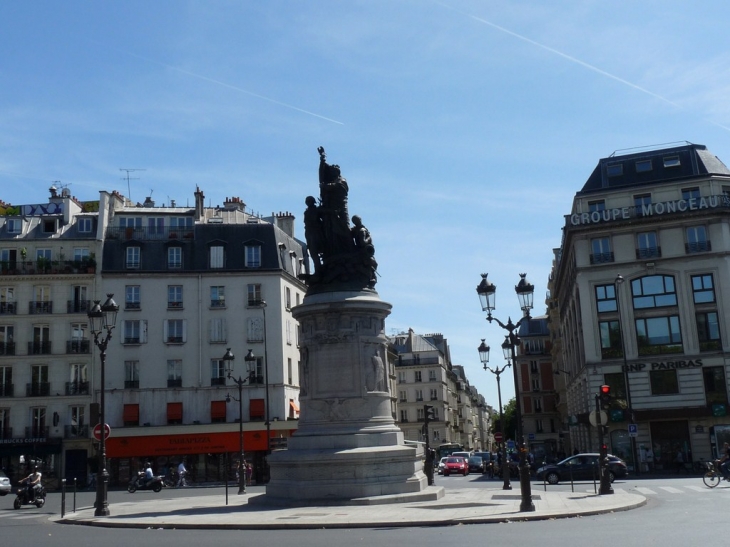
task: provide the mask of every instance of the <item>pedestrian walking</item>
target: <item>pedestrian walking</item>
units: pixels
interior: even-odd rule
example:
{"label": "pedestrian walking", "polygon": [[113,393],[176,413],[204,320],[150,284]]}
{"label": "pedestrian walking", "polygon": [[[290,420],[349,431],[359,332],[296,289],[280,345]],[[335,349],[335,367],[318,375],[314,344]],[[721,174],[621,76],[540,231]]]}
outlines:
{"label": "pedestrian walking", "polygon": [[184,462],[184,457],[179,464],[177,469],[178,475],[178,481],[176,487],[182,487],[186,486],[185,476],[187,472]]}
{"label": "pedestrian walking", "polygon": [[252,466],[250,462],[246,462],[245,465],[245,469],[246,483],[249,487],[251,485],[252,479],[253,470]]}

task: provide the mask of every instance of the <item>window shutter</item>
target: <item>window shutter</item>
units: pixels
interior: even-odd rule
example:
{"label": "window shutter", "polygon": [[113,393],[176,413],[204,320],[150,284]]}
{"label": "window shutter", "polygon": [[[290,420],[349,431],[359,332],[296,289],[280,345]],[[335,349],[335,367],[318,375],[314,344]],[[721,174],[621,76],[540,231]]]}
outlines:
{"label": "window shutter", "polygon": [[183,342],[186,342],[187,341],[186,337],[187,333],[187,319],[183,319],[182,322],[182,338]]}
{"label": "window shutter", "polygon": [[140,323],[140,343],[147,343],[147,337],[148,331],[147,324],[147,320],[141,320]]}
{"label": "window shutter", "polygon": [[163,325],[163,342],[167,342],[169,338],[169,320],[164,320]]}

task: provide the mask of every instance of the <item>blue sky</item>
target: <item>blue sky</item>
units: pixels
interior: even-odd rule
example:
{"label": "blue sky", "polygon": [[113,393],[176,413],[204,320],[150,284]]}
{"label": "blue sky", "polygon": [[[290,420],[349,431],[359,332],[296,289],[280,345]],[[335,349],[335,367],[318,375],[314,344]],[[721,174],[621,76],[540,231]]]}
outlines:
{"label": "blue sky", "polygon": [[[329,161],[339,164],[350,185],[350,214],[359,214],[373,236],[381,276],[376,290],[394,308],[387,324],[388,334],[412,328],[419,333],[441,332],[449,339],[454,363],[465,365],[470,381],[496,406],[495,378],[481,369],[476,349],[483,337],[492,347],[492,363],[501,364],[502,329],[485,321],[475,290],[483,271],[497,286],[497,318],[520,315],[513,288],[523,271],[535,286],[536,313],[542,312],[553,248],[559,247],[564,214],[600,158],[620,149],[681,141],[699,142],[730,164],[730,53],[725,42],[730,4],[724,1],[590,1],[485,0],[249,1],[33,1],[7,0],[0,6],[0,199],[15,204],[44,201],[52,180],[68,186],[80,200],[97,199],[99,190],[117,190],[139,202],[151,193],[156,203],[192,204],[196,184],[213,206],[234,195],[261,214],[289,210],[297,216],[297,235],[303,239],[304,197],[317,193],[318,146],[325,146]],[[131,174],[129,192],[122,168],[145,169]],[[504,382],[505,400],[513,395],[510,382]]]}

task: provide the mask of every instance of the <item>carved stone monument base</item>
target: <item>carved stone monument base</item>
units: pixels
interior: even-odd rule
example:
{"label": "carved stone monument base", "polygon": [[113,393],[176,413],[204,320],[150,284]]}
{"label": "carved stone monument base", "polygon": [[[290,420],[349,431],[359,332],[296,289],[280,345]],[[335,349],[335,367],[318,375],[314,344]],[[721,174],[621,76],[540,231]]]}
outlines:
{"label": "carved stone monument base", "polygon": [[293,309],[293,314],[300,324],[300,417],[298,431],[289,439],[288,449],[275,451],[269,456],[270,478],[265,495],[250,499],[251,503],[294,505],[334,505],[387,503],[434,500],[443,496],[443,488],[429,487],[423,469],[422,448],[405,445],[402,431],[395,424],[389,385],[387,342],[383,326],[392,306],[381,300],[374,290],[361,290],[308,294],[302,304]]}

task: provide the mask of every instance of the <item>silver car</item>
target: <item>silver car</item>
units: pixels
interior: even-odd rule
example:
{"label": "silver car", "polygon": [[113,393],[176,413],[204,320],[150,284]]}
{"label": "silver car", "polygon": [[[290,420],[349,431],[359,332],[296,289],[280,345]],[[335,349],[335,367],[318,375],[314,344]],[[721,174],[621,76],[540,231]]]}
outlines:
{"label": "silver car", "polygon": [[4,496],[11,492],[11,485],[10,480],[4,472],[0,471],[0,496]]}

